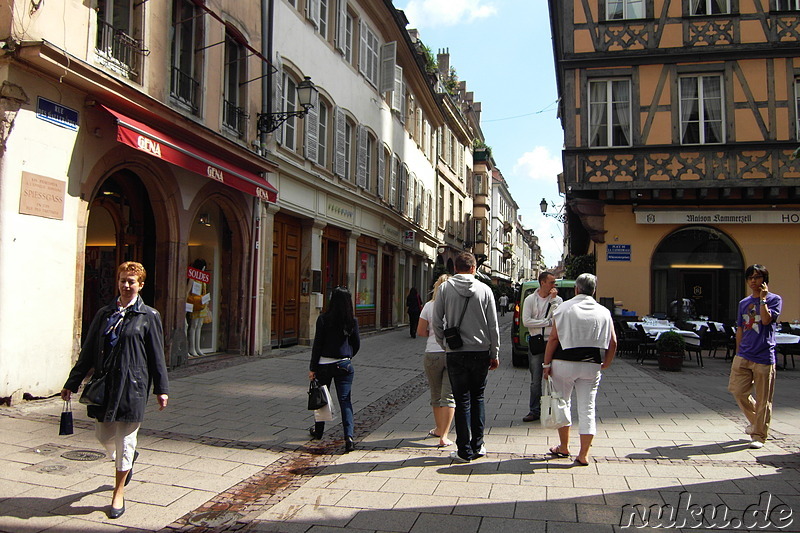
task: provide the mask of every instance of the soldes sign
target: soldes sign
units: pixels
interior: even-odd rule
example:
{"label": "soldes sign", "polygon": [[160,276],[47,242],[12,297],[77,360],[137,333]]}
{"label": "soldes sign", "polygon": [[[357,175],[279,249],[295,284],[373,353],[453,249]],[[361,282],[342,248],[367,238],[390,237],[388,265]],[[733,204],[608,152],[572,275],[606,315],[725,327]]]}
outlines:
{"label": "soldes sign", "polygon": [[202,271],[188,266],[187,274],[187,278],[195,280],[207,284],[211,281],[209,272]]}

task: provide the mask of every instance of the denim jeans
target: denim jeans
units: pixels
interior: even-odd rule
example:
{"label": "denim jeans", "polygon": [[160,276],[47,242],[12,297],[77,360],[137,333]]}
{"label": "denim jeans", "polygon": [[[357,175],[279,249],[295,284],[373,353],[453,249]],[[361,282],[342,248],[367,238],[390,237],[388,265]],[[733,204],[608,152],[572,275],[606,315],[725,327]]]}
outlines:
{"label": "denim jeans", "polygon": [[465,351],[447,353],[447,368],[453,394],[456,404],[455,413],[456,443],[459,455],[465,458],[470,458],[477,452],[484,443],[485,408],[484,403],[484,392],[487,381],[490,358],[488,351]]}
{"label": "denim jeans", "polygon": [[[336,394],[341,414],[344,438],[353,438],[354,433],[354,424],[353,409],[351,399],[351,391],[354,375],[354,369],[351,361],[348,359],[337,363],[325,364],[319,365],[318,369],[316,373],[316,377],[320,385],[327,385],[330,391],[331,380],[335,384]],[[320,435],[324,429],[325,422],[316,422],[315,429]]]}
{"label": "denim jeans", "polygon": [[540,416],[541,406],[540,407],[542,383],[542,373],[543,353],[537,354],[531,354],[529,350],[528,358],[529,362],[529,369],[531,377],[530,391],[529,410],[528,415]]}

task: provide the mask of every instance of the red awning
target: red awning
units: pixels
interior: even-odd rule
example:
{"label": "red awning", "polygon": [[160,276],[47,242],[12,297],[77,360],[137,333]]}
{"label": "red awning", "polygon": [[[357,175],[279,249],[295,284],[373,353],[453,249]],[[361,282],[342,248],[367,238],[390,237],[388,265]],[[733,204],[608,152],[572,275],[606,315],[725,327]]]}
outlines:
{"label": "red awning", "polygon": [[115,117],[117,121],[117,140],[126,145],[205,177],[216,180],[245,193],[255,196],[273,203],[277,201],[277,189],[264,179],[259,176],[166,134],[155,130],[144,124],[105,106],[100,106]]}

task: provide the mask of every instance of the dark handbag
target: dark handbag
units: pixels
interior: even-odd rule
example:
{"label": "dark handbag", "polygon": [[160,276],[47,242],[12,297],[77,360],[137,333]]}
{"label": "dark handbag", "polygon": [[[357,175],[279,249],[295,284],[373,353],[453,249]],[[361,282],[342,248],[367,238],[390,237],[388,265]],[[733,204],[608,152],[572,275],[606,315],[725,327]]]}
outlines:
{"label": "dark handbag", "polygon": [[452,350],[463,347],[463,340],[460,334],[460,325],[462,321],[468,305],[470,297],[466,297],[464,306],[457,325],[446,329],[444,331],[445,340],[448,346]]}
{"label": "dark handbag", "polygon": [[64,403],[60,418],[60,422],[59,435],[73,435],[73,416],[71,404],[71,401],[64,401]]}
{"label": "dark handbag", "polygon": [[[542,328],[542,333],[540,334],[530,336],[528,341],[529,351],[530,354],[535,355],[541,354],[545,352],[547,342],[544,336],[544,332],[545,328]],[[545,311],[544,318],[546,318],[549,313],[551,305],[551,302],[549,302]]]}
{"label": "dark handbag", "polygon": [[308,402],[308,410],[316,410],[321,408],[328,404],[327,399],[321,389],[318,380],[314,379],[310,381],[308,393],[309,397]]}
{"label": "dark handbag", "polygon": [[82,404],[93,406],[104,406],[106,399],[106,374],[94,377],[85,385],[79,401]]}

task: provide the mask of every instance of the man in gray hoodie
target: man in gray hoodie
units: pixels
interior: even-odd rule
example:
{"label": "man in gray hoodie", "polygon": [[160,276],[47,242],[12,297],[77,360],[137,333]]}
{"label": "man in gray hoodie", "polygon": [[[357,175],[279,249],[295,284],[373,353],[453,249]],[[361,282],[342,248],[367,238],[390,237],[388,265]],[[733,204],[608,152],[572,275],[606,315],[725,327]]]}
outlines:
{"label": "man in gray hoodie", "polygon": [[[441,286],[434,304],[432,325],[437,342],[447,351],[447,368],[456,405],[455,412],[456,442],[458,450],[451,453],[451,458],[458,462],[467,462],[486,455],[483,436],[485,421],[484,392],[487,381],[488,371],[499,367],[499,330],[494,295],[489,287],[475,278],[476,262],[474,254],[463,252],[456,257],[454,265],[457,273]],[[458,326],[463,345],[457,348],[450,348],[445,339],[445,329]]]}

